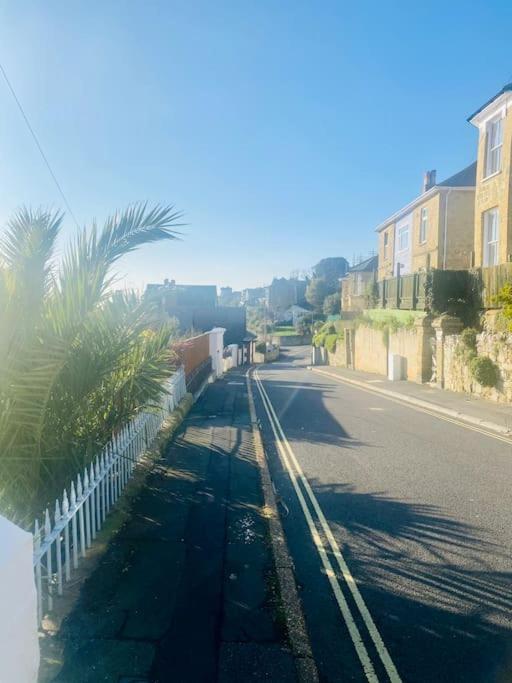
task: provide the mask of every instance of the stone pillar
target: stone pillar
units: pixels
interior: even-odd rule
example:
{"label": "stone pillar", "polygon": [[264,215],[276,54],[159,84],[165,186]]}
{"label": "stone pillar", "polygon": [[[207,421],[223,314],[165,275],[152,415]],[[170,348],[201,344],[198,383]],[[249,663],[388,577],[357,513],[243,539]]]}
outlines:
{"label": "stone pillar", "polygon": [[435,334],[432,324],[432,318],[427,315],[422,317],[417,318],[415,322],[415,328],[417,343],[417,355],[416,372],[413,381],[420,383],[424,383],[430,381],[432,374],[432,353],[431,340]]}
{"label": "stone pillar", "polygon": [[444,349],[445,337],[451,335],[460,334],[464,324],[456,317],[446,313],[433,320],[432,325],[435,331],[436,337],[436,364],[437,370],[436,379],[436,383],[439,388],[444,388]]}

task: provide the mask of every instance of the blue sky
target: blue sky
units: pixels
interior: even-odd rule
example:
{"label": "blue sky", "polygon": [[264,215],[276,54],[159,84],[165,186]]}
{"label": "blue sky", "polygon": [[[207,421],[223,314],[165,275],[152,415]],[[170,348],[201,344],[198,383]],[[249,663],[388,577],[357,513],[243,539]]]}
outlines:
{"label": "blue sky", "polygon": [[[268,1],[152,2],[117,1],[0,3],[0,56],[81,225],[138,199],[173,203],[185,212],[187,225],[183,242],[149,247],[125,260],[120,267],[126,285],[139,286],[168,277],[183,282],[253,287],[297,269],[306,269],[325,256],[363,254],[376,247],[375,225],[419,193],[423,171],[434,167],[442,179],[475,160],[477,134],[465,118],[512,77],[512,4],[499,0],[487,2],[334,2]],[[62,203],[4,83],[0,80],[0,221],[22,204],[62,207]],[[65,234],[71,235],[75,227],[68,216]]]}

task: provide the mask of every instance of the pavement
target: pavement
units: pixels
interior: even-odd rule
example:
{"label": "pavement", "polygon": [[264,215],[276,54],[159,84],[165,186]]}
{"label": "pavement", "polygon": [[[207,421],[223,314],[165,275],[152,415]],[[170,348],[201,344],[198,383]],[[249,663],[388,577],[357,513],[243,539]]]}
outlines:
{"label": "pavement", "polygon": [[383,393],[388,392],[403,401],[417,404],[455,418],[504,434],[512,434],[512,411],[510,405],[496,403],[467,394],[440,389],[428,384],[422,384],[406,381],[390,381],[380,375],[330,366],[316,366],[311,369],[322,374],[328,373],[348,382],[365,385],[369,389]]}
{"label": "pavement", "polygon": [[[383,378],[340,371],[327,375],[308,370],[309,349],[289,348],[278,362],[257,369],[255,379],[256,407],[271,474],[282,511],[282,522],[294,564],[307,626],[320,681],[409,681],[420,683],[504,683],[512,680],[512,509],[509,502],[512,485],[512,440],[500,433],[373,391],[370,386],[403,392],[468,416],[508,426],[510,409],[407,383],[387,383]],[[345,377],[356,379],[362,386],[341,380]]]}
{"label": "pavement", "polygon": [[297,681],[294,659],[287,640],[283,610],[278,593],[267,520],[264,514],[260,475],[251,428],[245,374],[234,371],[208,388],[186,418],[179,434],[148,479],[132,509],[128,522],[110,543],[108,550],[83,588],[78,602],[57,636],[64,642],[64,664],[54,683],[127,683],[275,681]]}

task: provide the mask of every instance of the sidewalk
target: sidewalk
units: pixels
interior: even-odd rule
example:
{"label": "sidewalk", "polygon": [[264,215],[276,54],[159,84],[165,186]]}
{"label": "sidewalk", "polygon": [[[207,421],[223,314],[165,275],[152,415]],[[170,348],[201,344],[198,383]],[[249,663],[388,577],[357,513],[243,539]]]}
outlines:
{"label": "sidewalk", "polygon": [[510,406],[490,402],[467,394],[438,389],[427,384],[419,384],[407,381],[401,381],[393,382],[380,375],[330,366],[313,366],[312,371],[331,374],[347,381],[374,391],[439,413],[504,435],[512,435],[512,410]]}
{"label": "sidewalk", "polygon": [[260,474],[254,450],[244,373],[235,371],[209,387],[190,413],[175,441],[170,445],[167,455],[152,472],[133,507],[129,521],[112,542],[95,571],[85,584],[78,602],[57,636],[64,641],[64,664],[54,683],[154,683],[175,682],[296,681],[295,663],[285,638],[284,620],[277,592],[267,521],[263,515]]}

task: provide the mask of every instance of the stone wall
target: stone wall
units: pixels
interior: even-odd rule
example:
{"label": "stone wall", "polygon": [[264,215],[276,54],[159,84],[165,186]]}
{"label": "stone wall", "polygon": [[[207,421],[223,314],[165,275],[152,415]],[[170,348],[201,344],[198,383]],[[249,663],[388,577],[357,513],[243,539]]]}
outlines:
{"label": "stone wall", "polygon": [[479,356],[488,356],[499,366],[500,378],[496,387],[483,387],[472,377],[468,360],[460,341],[460,335],[447,335],[444,340],[444,388],[455,391],[464,392],[497,402],[512,403],[512,333],[497,331],[491,313],[485,316],[484,331],[477,336],[477,352]]}
{"label": "stone wall", "polygon": [[388,351],[385,336],[381,330],[376,330],[361,324],[355,331],[354,356],[354,369],[383,375],[387,375],[387,361]]}
{"label": "stone wall", "polygon": [[330,352],[326,349],[325,352],[327,359],[327,364],[331,366],[338,367],[347,367],[346,356],[346,349],[345,340],[337,340],[336,348],[334,352]]}

